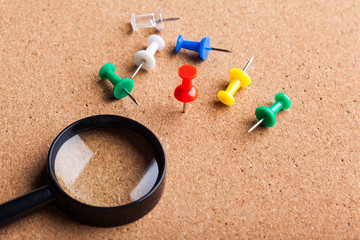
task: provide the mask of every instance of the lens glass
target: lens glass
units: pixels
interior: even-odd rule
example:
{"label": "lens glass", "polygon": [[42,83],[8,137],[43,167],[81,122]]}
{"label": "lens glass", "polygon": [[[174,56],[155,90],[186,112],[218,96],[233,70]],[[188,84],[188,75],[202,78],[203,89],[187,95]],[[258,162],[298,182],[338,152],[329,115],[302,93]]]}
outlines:
{"label": "lens glass", "polygon": [[58,183],[65,192],[73,198],[84,203],[95,206],[107,207],[124,205],[137,200],[144,196],[152,189],[155,184],[159,174],[159,170],[156,158],[156,153],[151,145],[145,138],[138,134],[129,130],[121,128],[96,128],[78,134],[67,140],[60,148],[56,156],[55,163],[55,172]]}

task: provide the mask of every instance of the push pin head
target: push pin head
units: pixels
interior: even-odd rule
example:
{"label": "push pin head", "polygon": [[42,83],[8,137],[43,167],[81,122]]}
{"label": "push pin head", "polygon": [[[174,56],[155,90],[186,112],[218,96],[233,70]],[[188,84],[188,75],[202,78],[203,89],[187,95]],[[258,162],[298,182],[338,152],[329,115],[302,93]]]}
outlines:
{"label": "push pin head", "polygon": [[157,8],[154,12],[154,13],[142,15],[135,15],[135,13],[132,14],[131,19],[131,23],[133,31],[137,28],[147,28],[154,27],[159,31],[163,31],[163,22],[166,21],[172,21],[180,19],[181,18],[171,18],[163,19],[162,16],[161,8]]}
{"label": "push pin head", "polygon": [[260,124],[264,125],[266,127],[271,127],[275,125],[276,121],[276,114],[282,109],[286,110],[287,109],[291,106],[291,101],[289,97],[283,93],[277,93],[275,96],[275,103],[269,107],[263,106],[256,108],[255,113],[257,119],[259,120],[248,132],[252,131],[255,128]]}
{"label": "push pin head", "polygon": [[240,87],[244,87],[248,86],[251,82],[251,80],[247,73],[245,72],[247,68],[254,58],[252,57],[246,65],[243,70],[236,68],[231,69],[229,73],[230,80],[231,82],[230,83],[225,91],[219,91],[217,95],[219,101],[226,105],[230,106],[230,105],[234,104],[235,100],[233,96],[237,92]]}
{"label": "push pin head", "polygon": [[183,40],[183,36],[181,35],[179,35],[177,41],[176,48],[176,52],[179,52],[182,48],[197,52],[198,52],[199,55],[201,59],[206,60],[208,56],[210,50],[222,51],[227,52],[232,52],[229,50],[214,48],[210,47],[210,37],[205,37],[199,42]]}
{"label": "push pin head", "polygon": [[113,64],[109,63],[107,64],[106,64],[100,69],[99,74],[100,78],[103,80],[109,79],[112,84],[114,85],[113,92],[115,98],[120,99],[121,99],[127,96],[130,96],[133,101],[138,105],[140,105],[138,103],[133,97],[130,93],[132,90],[134,86],[134,81],[128,78],[121,78],[113,71],[115,71],[115,67]]}
{"label": "push pin head", "polygon": [[183,40],[183,36],[181,35],[179,35],[177,41],[176,48],[176,52],[179,52],[182,48],[197,52],[199,53],[200,58],[203,58],[201,59],[206,60],[208,56],[210,49],[211,49],[210,44],[210,37],[205,37],[199,42],[189,41]]}
{"label": "push pin head", "polygon": [[198,95],[198,91],[192,84],[192,80],[197,76],[197,72],[196,68],[190,65],[183,65],[183,66],[179,68],[179,73],[178,71],[179,76],[183,79],[181,84],[175,89],[174,94],[175,98],[179,101],[184,103],[183,113],[184,112],[186,111],[186,103],[194,101],[197,97]]}
{"label": "push pin head", "polygon": [[165,46],[165,41],[160,36],[156,35],[150,35],[147,40],[148,44],[148,48],[145,50],[141,50],[137,52],[134,56],[134,61],[137,66],[138,66],[137,70],[133,74],[132,78],[134,78],[137,72],[141,69],[147,70],[151,70],[155,68],[156,63],[154,55],[155,54],[157,50],[162,50]]}

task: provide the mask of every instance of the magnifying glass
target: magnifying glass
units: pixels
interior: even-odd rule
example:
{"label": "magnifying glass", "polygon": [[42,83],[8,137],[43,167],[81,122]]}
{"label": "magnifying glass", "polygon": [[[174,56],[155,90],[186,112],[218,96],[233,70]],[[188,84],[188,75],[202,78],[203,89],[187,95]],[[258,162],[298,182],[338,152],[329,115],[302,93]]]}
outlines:
{"label": "magnifying glass", "polygon": [[0,226],[53,202],[70,215],[83,223],[94,226],[107,227],[122,225],[138,220],[152,210],[161,198],[165,182],[166,160],[164,151],[158,138],[147,128],[141,124],[128,118],[112,115],[98,115],[82,119],[65,128],[55,139],[51,146],[48,156],[48,185],[15,199],[0,205]]}

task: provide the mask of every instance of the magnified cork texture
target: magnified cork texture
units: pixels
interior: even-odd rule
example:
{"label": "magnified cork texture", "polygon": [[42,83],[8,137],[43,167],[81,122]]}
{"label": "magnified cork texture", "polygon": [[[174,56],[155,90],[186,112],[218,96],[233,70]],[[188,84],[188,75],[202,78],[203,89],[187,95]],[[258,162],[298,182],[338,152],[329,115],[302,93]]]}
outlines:
{"label": "magnified cork texture", "polygon": [[[148,0],[128,1],[20,1],[0,0],[0,204],[45,185],[47,154],[53,140],[66,126],[84,117],[100,114],[115,114],[131,118],[145,125],[157,135],[165,150],[167,158],[167,176],[164,194],[157,206],[146,216],[131,224],[110,228],[99,228],[87,226],[73,219],[54,205],[50,205],[0,229],[0,239],[344,239],[360,239],[360,92],[360,1],[343,0],[297,1],[246,1],[242,0],[224,1],[152,1]],[[158,34],[167,42],[165,48],[155,53],[156,67],[150,71],[141,70],[134,79],[135,87],[131,93],[141,105],[135,105],[129,97],[119,100],[114,100],[111,82],[99,78],[98,71],[106,63],[113,63],[120,78],[130,77],[135,70],[133,54],[147,48],[147,36]],[[250,133],[246,132],[257,120],[254,113],[258,106],[271,106],[277,92],[285,92],[293,102],[291,108],[278,112],[276,126],[269,128],[259,127]],[[187,106],[186,114],[182,113],[182,103],[174,99],[173,92],[181,82],[177,69],[186,64],[194,65],[199,72],[193,83],[199,92],[198,98]],[[226,88],[230,81],[228,73],[231,68],[242,68],[253,55],[254,59],[247,71],[253,83],[234,94],[235,102],[230,108],[217,101],[217,92]],[[163,8],[163,18],[181,17],[178,21],[164,23],[164,31],[156,32],[154,28],[131,30],[130,19],[132,13],[141,14],[152,13],[158,5]],[[185,40],[199,41],[206,36],[211,36],[211,47],[230,49],[233,53],[211,51],[207,60],[203,61],[194,53],[183,49],[178,53],[174,52],[176,40],[181,33]]]}
{"label": "magnified cork texture", "polygon": [[[149,185],[149,181],[142,184],[141,180],[153,159],[156,159],[155,154],[149,143],[142,137],[135,133],[125,129],[101,128],[83,132],[71,138],[62,145],[57,154],[55,160],[55,172],[57,181],[63,190],[72,197],[77,200],[84,203],[95,206],[107,207],[124,205],[136,200],[145,195],[148,191],[137,194],[137,187],[142,189],[144,185]],[[158,174],[151,174],[152,184],[156,181]],[[153,185],[151,184],[149,191]],[[134,193],[137,198],[134,198]]]}

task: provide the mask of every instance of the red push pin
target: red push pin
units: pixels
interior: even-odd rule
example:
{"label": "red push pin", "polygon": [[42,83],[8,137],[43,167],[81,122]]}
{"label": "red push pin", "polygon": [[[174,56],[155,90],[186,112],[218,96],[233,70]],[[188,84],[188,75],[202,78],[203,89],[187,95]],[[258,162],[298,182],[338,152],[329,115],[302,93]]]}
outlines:
{"label": "red push pin", "polygon": [[186,108],[186,103],[194,101],[197,97],[198,95],[198,91],[192,84],[192,79],[194,79],[197,75],[197,70],[194,66],[190,65],[183,65],[183,66],[179,68],[178,75],[183,79],[181,84],[175,89],[174,94],[175,98],[179,101],[184,103],[183,106],[183,111],[185,114]]}

